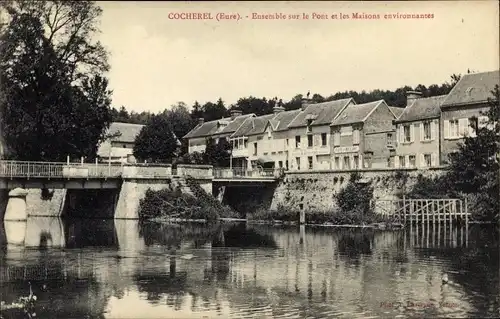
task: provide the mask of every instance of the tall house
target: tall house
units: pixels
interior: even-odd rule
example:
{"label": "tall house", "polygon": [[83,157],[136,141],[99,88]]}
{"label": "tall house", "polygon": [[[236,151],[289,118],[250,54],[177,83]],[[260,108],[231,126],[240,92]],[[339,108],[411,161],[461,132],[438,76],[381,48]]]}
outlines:
{"label": "tall house", "polygon": [[297,116],[289,123],[287,132],[280,138],[285,140],[285,147],[288,152],[290,163],[290,170],[300,171],[307,170],[318,170],[331,169],[331,142],[330,125],[341,112],[347,108],[356,104],[352,98],[338,100],[312,104],[304,102],[301,109]]}
{"label": "tall house", "polygon": [[188,141],[188,153],[200,152],[204,152],[206,148],[206,142],[208,138],[213,138],[217,143],[220,138],[227,138],[235,132],[243,123],[248,118],[256,115],[252,114],[242,115],[240,110],[231,110],[231,117],[222,118],[217,120],[209,121],[205,122],[203,118],[200,118],[196,127],[195,127],[183,137]]}
{"label": "tall house", "polygon": [[102,142],[99,146],[97,153],[104,161],[118,163],[127,161],[127,157],[133,154],[133,150],[135,143],[135,138],[140,132],[144,125],[116,122],[111,123],[107,133],[112,137]]}
{"label": "tall house", "polygon": [[390,157],[395,155],[394,141],[394,130],[393,121],[397,117],[384,100],[377,101],[359,105],[351,104],[331,123],[331,133],[333,137],[333,142],[331,145],[331,155],[332,169],[339,170],[348,170],[364,168],[380,168],[387,167]]}
{"label": "tall house", "polygon": [[441,105],[441,119],[440,123],[441,139],[441,161],[444,165],[449,162],[449,155],[456,151],[458,143],[462,141],[465,135],[473,136],[476,132],[472,128],[476,126],[483,127],[487,118],[481,113],[488,110],[488,99],[493,97],[492,91],[496,85],[500,84],[499,70],[487,72],[467,74],[462,77],[446,97]]}
{"label": "tall house", "polygon": [[440,106],[446,97],[446,95],[425,98],[421,98],[421,92],[409,91],[407,94],[407,105],[400,117],[395,121],[397,141],[396,155],[390,162],[393,167],[400,168],[409,168],[413,167],[420,168],[426,168],[439,165],[440,143],[439,121],[441,113]]}

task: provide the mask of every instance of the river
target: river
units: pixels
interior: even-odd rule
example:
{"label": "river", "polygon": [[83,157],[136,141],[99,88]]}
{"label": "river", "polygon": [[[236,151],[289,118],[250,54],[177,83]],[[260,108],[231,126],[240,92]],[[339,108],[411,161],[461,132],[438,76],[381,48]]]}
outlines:
{"label": "river", "polygon": [[[397,231],[232,224],[209,226],[198,224],[144,224],[129,220],[89,220],[46,218],[29,218],[27,222],[4,222],[0,232],[1,249],[0,256],[0,299],[8,303],[29,293],[29,284],[37,297],[36,312],[38,318],[345,318],[498,317],[500,308],[499,291],[499,242],[496,228],[482,225],[471,225],[467,228],[420,226]],[[448,283],[442,283],[443,274],[448,275]]]}

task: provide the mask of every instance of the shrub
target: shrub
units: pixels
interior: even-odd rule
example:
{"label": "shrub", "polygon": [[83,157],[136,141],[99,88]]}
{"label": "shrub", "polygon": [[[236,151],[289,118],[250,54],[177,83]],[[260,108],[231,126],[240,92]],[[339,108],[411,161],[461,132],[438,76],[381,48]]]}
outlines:
{"label": "shrub", "polygon": [[369,184],[365,183],[361,183],[361,175],[357,172],[353,172],[350,176],[349,182],[347,183],[346,187],[340,190],[338,194],[334,194],[333,197],[337,202],[339,208],[344,212],[348,212],[356,210],[360,211],[366,214],[370,212],[371,210],[370,204],[373,197],[373,187]]}

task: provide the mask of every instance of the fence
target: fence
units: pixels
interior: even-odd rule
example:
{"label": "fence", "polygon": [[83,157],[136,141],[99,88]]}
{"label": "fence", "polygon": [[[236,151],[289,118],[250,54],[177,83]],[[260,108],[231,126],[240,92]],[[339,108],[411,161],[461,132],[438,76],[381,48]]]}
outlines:
{"label": "fence", "polygon": [[214,168],[213,170],[214,178],[250,178],[248,179],[255,178],[265,178],[274,179],[278,178],[285,172],[281,169],[260,169],[250,170],[243,168],[234,168],[230,169],[224,168]]}
{"label": "fence", "polygon": [[403,222],[428,223],[449,223],[460,220],[465,221],[467,224],[470,215],[467,208],[467,201],[459,199],[404,199],[384,200],[375,200],[372,206],[376,213],[388,217],[393,217],[398,219]]}
{"label": "fence", "polygon": [[111,177],[117,177],[121,176],[123,166],[114,164],[65,163],[61,162],[39,162],[17,161],[0,161],[0,177],[21,178],[79,178],[84,177],[88,178]]}

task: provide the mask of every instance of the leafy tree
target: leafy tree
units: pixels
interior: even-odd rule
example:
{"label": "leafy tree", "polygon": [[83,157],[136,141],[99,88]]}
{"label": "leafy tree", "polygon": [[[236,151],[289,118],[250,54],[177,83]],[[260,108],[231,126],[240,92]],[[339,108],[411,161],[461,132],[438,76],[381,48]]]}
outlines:
{"label": "leafy tree", "polygon": [[224,138],[219,139],[217,144],[214,139],[208,137],[206,144],[207,145],[205,151],[203,155],[205,163],[217,167],[229,167],[230,165],[231,144]]}
{"label": "leafy tree", "polygon": [[137,137],[136,136],[133,152],[134,156],[140,160],[145,160],[149,162],[160,163],[169,163],[176,154],[178,147],[178,140],[174,137],[172,126],[165,116],[157,115],[153,115],[149,121],[141,130]]}
{"label": "leafy tree", "polygon": [[95,158],[98,144],[105,138],[105,132],[111,120],[110,105],[112,92],[107,89],[109,83],[101,74],[109,69],[106,52],[100,44],[92,40],[101,9],[91,2],[8,1],[0,3],[0,14],[5,17],[7,22],[0,32],[0,89],[4,95],[1,120],[4,136],[10,152],[9,157],[16,159],[35,160],[64,160],[66,156]]}
{"label": "leafy tree", "polygon": [[342,212],[358,212],[366,214],[371,212],[370,204],[373,197],[373,187],[368,183],[362,183],[361,180],[362,176],[357,172],[353,172],[350,176],[349,182],[345,188],[341,189],[341,191],[333,196]]}
{"label": "leafy tree", "polygon": [[485,213],[485,218],[490,218],[497,214],[500,208],[499,201],[499,188],[498,173],[500,168],[499,163],[499,158],[500,144],[499,140],[500,130],[500,125],[498,121],[500,113],[500,96],[499,87],[497,84],[492,92],[493,96],[488,102],[489,106],[488,110],[482,114],[488,117],[487,125],[475,127],[476,136],[471,136],[465,137],[464,141],[458,145],[458,152],[450,157],[450,170],[449,177],[454,183],[456,189],[461,192],[468,194],[479,194],[482,201],[478,201]]}
{"label": "leafy tree", "polygon": [[[194,121],[189,112],[184,102],[180,102],[176,105],[174,105],[169,109],[164,111],[161,115],[165,117],[168,122],[171,123],[172,129],[175,135],[180,139],[190,131],[196,125],[196,121]],[[181,154],[188,153],[188,146],[187,141],[183,140],[181,147]]]}
{"label": "leafy tree", "polygon": [[217,103],[208,102],[202,106],[205,121],[209,121],[216,120],[220,119],[228,115],[228,111],[225,106],[224,103],[220,97],[217,102]]}

